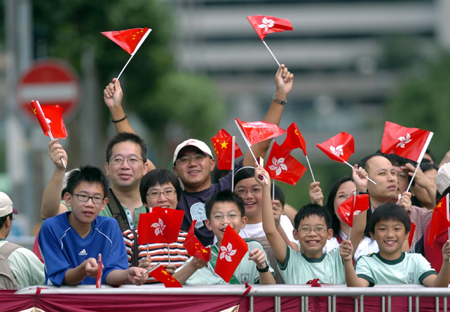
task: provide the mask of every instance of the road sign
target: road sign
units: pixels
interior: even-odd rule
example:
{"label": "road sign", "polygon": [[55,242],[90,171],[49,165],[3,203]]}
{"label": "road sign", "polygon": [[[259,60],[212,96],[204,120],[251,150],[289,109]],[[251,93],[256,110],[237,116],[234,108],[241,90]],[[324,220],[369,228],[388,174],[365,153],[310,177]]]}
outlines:
{"label": "road sign", "polygon": [[63,115],[66,119],[72,113],[77,104],[80,92],[78,79],[72,68],[66,63],[54,60],[44,60],[35,62],[22,76],[17,85],[17,102],[21,109],[27,112],[34,120],[35,116],[32,112],[30,104],[32,100],[37,100],[42,106],[47,105],[58,105],[63,108]]}

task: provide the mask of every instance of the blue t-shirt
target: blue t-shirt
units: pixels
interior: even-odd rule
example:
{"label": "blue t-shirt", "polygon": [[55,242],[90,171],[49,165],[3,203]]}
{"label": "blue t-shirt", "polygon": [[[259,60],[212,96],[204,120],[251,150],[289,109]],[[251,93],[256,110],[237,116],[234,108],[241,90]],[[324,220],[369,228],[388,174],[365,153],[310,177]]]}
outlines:
{"label": "blue t-shirt", "polygon": [[[213,232],[209,230],[205,225],[204,220],[206,220],[205,204],[212,196],[220,191],[231,189],[232,174],[231,173],[220,179],[218,183],[212,184],[209,188],[199,192],[187,192],[183,190],[181,194],[177,209],[182,210],[185,212],[181,229],[183,231],[188,232],[193,220],[197,220],[195,231],[196,236],[205,247],[213,244],[214,236]],[[235,171],[242,167],[242,159],[235,169]]]}
{"label": "blue t-shirt", "polygon": [[[91,231],[84,239],[71,227],[68,217],[71,212],[67,212],[45,220],[42,226],[38,237],[39,247],[44,260],[46,284],[60,286],[63,282],[66,271],[76,267],[89,258],[93,258],[97,259],[99,254],[101,254],[104,268],[102,278],[102,284],[105,284],[106,278],[109,273],[117,269],[124,270],[129,269],[125,245],[119,225],[115,219],[108,217],[99,216],[92,222]],[[96,280],[88,276],[79,284],[95,284]]]}

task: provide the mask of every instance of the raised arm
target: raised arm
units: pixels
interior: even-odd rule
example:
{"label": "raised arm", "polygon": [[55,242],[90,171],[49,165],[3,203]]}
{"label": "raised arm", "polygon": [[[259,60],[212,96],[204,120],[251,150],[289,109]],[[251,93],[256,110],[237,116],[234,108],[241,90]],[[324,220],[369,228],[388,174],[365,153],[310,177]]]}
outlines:
{"label": "raised arm", "polygon": [[[279,233],[276,227],[275,221],[273,216],[272,203],[270,191],[270,178],[266,170],[259,166],[255,168],[255,178],[262,187],[263,191],[262,200],[262,206],[263,204],[262,212],[263,228],[270,245],[278,261],[283,265],[284,265],[286,259],[287,245]],[[266,184],[264,180],[260,180],[263,175],[268,183]]]}
{"label": "raised arm", "polygon": [[55,165],[55,171],[44,192],[41,205],[40,215],[42,219],[46,219],[67,211],[67,208],[61,202],[61,194],[64,177],[66,169],[61,162],[61,158],[64,160],[65,164],[68,164],[68,158],[66,153],[62,146],[59,144],[57,139],[55,139],[50,141],[49,146],[49,156]]}
{"label": "raised arm", "polygon": [[[366,226],[367,216],[367,210],[366,210],[354,217],[353,221],[353,225],[350,237],[351,242],[352,246],[352,257],[353,257],[358,247],[364,236],[364,231]],[[367,172],[362,167],[353,169],[353,177],[354,181],[367,181],[366,177],[368,176]],[[358,183],[354,182],[357,186],[358,189]]]}
{"label": "raised arm", "polygon": [[[286,100],[288,95],[292,88],[294,75],[288,71],[287,67],[283,63],[278,69],[275,76],[276,91],[275,96],[278,99],[282,101]],[[268,111],[263,120],[264,121],[277,125],[279,125],[283,111],[284,105],[279,103],[275,100],[272,100],[271,104]],[[270,140],[266,140],[252,146],[253,152],[257,158],[265,156],[268,149],[270,145]],[[255,162],[252,155],[248,150],[244,157],[243,166],[253,166]]]}

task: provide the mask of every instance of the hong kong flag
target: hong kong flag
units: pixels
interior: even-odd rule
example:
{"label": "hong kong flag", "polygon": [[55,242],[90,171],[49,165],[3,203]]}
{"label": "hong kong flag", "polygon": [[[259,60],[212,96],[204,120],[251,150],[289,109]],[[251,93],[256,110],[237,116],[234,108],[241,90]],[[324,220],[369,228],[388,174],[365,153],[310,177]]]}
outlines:
{"label": "hong kong flag", "polygon": [[362,212],[369,209],[370,205],[369,200],[369,194],[361,194],[359,195],[355,195],[350,197],[339,205],[338,209],[338,213],[342,220],[351,227],[353,226],[353,218]]}
{"label": "hong kong flag", "polygon": [[264,41],[264,39],[267,34],[277,32],[292,31],[293,29],[292,25],[290,21],[286,19],[281,19],[276,17],[260,15],[253,16],[247,16],[247,18],[262,41]]}
{"label": "hong kong flag", "polygon": [[217,164],[217,168],[221,170],[232,170],[232,165],[235,159],[243,155],[242,152],[237,143],[236,142],[234,148],[235,154],[233,159],[232,150],[232,141],[233,138],[226,130],[222,129],[211,139],[218,161]]}
{"label": "hong kong flag", "polygon": [[304,139],[295,122],[294,122],[287,128],[285,141],[281,144],[281,148],[286,150],[290,149],[290,150],[298,148],[302,149],[305,156],[307,155],[306,148],[306,143]]}
{"label": "hong kong flag", "polygon": [[182,287],[182,286],[179,281],[174,278],[161,264],[159,267],[153,268],[150,272],[150,276],[161,282],[166,286],[164,287]]}
{"label": "hong kong flag", "polygon": [[240,263],[242,259],[248,251],[248,245],[229,224],[225,230],[224,234],[220,248],[215,268],[215,273],[222,277],[223,280],[228,283],[231,279],[235,270]]}
{"label": "hong kong flag", "polygon": [[153,207],[151,212],[140,215],[139,219],[138,230],[139,235],[138,240],[138,244],[161,243],[172,243],[176,241],[180,230],[184,214],[184,211],[167,208]]}
{"label": "hong kong flag", "polygon": [[241,121],[236,117],[236,122],[241,132],[245,139],[249,142],[249,145],[253,145],[262,141],[276,137],[281,135],[285,133],[286,131],[274,124],[263,121],[249,122]]}
{"label": "hong kong flag", "polygon": [[306,170],[306,167],[305,167],[293,157],[290,155],[291,151],[290,149],[284,149],[283,146],[279,146],[276,142],[274,142],[267,162],[265,168],[268,172],[271,178],[276,180],[290,184],[295,185],[302,176]]}
{"label": "hong kong flag", "polygon": [[428,131],[415,128],[407,128],[397,124],[387,121],[386,120],[381,147],[381,152],[388,154],[395,154],[420,163],[433,136],[433,132]]}
{"label": "hong kong flag", "polygon": [[323,151],[329,158],[335,161],[346,163],[350,157],[354,152],[354,141],[353,137],[349,134],[344,132],[342,132],[322,143],[316,145],[319,149]]}
{"label": "hong kong flag", "polygon": [[437,236],[450,227],[450,223],[448,219],[449,199],[449,194],[441,199],[437,205],[433,210],[432,217],[430,221],[430,229],[428,243],[432,247],[433,243]]}
{"label": "hong kong flag", "polygon": [[151,29],[145,28],[135,28],[133,29],[114,31],[102,32],[103,35],[107,37],[114,42],[131,55],[135,53],[151,31]]}
{"label": "hong kong flag", "polygon": [[67,131],[62,117],[63,109],[57,105],[47,105],[41,106],[38,101],[31,101],[31,104],[33,112],[36,116],[41,127],[43,131],[46,136],[50,137],[50,131],[53,138],[60,138],[65,139],[67,136]]}
{"label": "hong kong flag", "polygon": [[187,235],[183,244],[189,255],[207,262],[212,259],[211,258],[211,247],[204,247],[203,245],[194,234],[195,225],[197,221],[198,220],[194,220],[191,225]]}

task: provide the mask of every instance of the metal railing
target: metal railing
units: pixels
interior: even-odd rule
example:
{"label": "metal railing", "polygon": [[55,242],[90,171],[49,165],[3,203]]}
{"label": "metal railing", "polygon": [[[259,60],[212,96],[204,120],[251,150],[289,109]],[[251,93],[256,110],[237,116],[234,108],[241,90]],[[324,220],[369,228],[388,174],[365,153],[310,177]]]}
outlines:
{"label": "metal railing", "polygon": [[[337,307],[339,298],[345,298],[350,301],[353,296],[353,309],[346,309],[350,311],[364,311],[364,302],[366,297],[381,297],[380,312],[393,311],[391,303],[394,297],[408,297],[408,311],[421,311],[419,297],[435,297],[434,311],[447,311],[447,302],[446,298],[450,296],[450,288],[438,288],[424,287],[420,285],[379,285],[369,288],[348,288],[344,285],[322,285],[322,287],[311,287],[307,285],[251,285],[251,289],[247,295],[250,299],[250,311],[254,311],[253,297],[274,297],[274,311],[282,311],[281,297],[301,297],[300,305],[298,311],[309,311],[309,297],[327,297],[327,306],[320,311],[338,311]],[[136,294],[167,295],[231,295],[242,296],[245,290],[244,285],[207,285],[185,286],[181,288],[165,288],[160,285],[151,285],[139,286],[125,285],[118,288],[114,288],[107,286],[97,290],[92,286],[61,287],[45,286],[39,293],[44,294]],[[36,286],[19,290],[14,294],[36,294]],[[439,298],[444,298],[441,310]]]}

